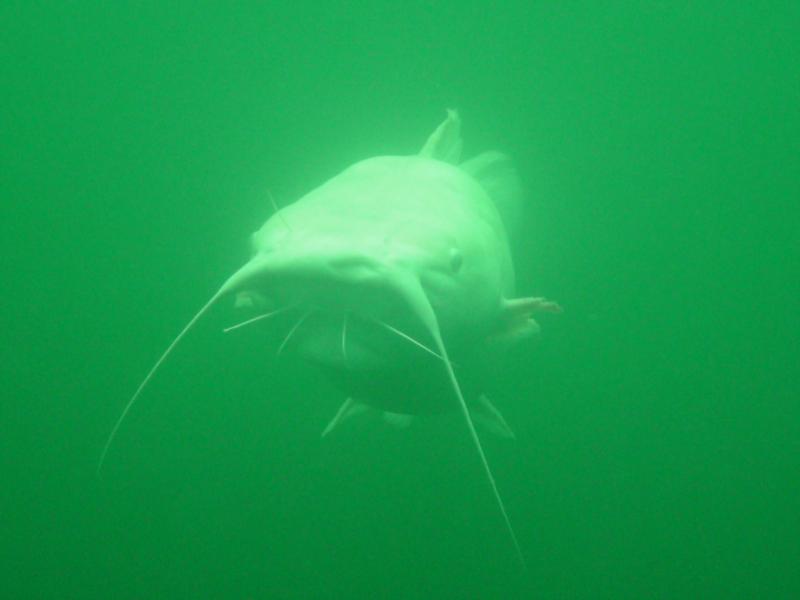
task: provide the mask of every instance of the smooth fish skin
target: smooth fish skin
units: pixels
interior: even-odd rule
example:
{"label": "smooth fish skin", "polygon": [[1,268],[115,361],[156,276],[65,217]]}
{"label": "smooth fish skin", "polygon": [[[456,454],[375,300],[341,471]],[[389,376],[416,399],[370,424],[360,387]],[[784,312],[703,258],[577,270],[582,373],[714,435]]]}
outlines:
{"label": "smooth fish skin", "polygon": [[519,209],[520,185],[508,157],[489,151],[461,164],[460,119],[455,111],[449,111],[446,119],[430,136],[418,155],[373,157],[359,162],[274,214],[251,238],[252,258],[228,278],[171,343],[128,401],[101,454],[100,467],[124,418],[163,361],[200,318],[223,297],[234,296],[236,305],[261,313],[225,330],[230,331],[287,311],[295,321],[276,351],[295,355],[322,368],[343,391],[348,399],[322,433],[328,434],[347,419],[368,409],[380,411],[388,423],[405,427],[415,415],[453,411],[461,413],[521,563],[524,559],[473,423],[473,416],[489,430],[509,438],[514,436],[501,414],[484,395],[489,363],[505,347],[539,331],[531,315],[538,311],[560,312],[558,305],[541,298],[514,298],[514,271],[507,233]]}

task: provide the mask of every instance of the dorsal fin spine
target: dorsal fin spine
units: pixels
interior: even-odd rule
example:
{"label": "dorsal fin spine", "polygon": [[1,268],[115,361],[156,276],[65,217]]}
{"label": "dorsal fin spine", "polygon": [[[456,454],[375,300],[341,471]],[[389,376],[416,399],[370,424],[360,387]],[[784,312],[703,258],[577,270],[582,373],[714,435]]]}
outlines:
{"label": "dorsal fin spine", "polygon": [[462,145],[462,141],[460,133],[461,122],[457,111],[453,109],[448,109],[446,118],[429,137],[419,153],[420,156],[439,160],[453,164],[457,164],[460,160]]}

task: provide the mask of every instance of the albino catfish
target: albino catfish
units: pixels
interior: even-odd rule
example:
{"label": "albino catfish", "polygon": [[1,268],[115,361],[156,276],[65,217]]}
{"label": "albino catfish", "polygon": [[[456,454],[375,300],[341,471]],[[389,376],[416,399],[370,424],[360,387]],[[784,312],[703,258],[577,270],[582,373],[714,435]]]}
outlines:
{"label": "albino catfish", "polygon": [[503,417],[484,395],[489,360],[510,344],[539,331],[531,315],[538,311],[560,312],[560,306],[541,297],[515,297],[513,267],[507,232],[514,224],[520,200],[520,184],[509,158],[497,152],[487,152],[461,163],[460,117],[452,109],[415,156],[379,156],[356,163],[292,204],[276,211],[252,237],[253,257],[229,277],[170,344],[135,391],[112,430],[100,457],[100,468],[124,418],[166,357],[201,317],[222,298],[234,297],[236,306],[260,310],[260,314],[225,330],[233,330],[284,312],[297,316],[279,347],[321,367],[344,392],[347,399],[322,434],[326,434],[348,417],[368,409],[381,411],[387,421],[403,424],[415,415],[459,411],[475,447],[518,556],[524,565],[524,558],[475,429],[473,419],[502,435],[513,436]]}

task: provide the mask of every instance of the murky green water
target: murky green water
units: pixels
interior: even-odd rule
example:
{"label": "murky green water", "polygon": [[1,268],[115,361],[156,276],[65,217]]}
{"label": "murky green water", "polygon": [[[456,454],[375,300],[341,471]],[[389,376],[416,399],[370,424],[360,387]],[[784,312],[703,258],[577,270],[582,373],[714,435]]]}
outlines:
{"label": "murky green water", "polygon": [[[2,279],[0,366],[0,597],[21,598],[792,598],[800,596],[800,416],[798,388],[800,12],[795,3],[665,2],[599,3],[292,3],[44,4],[10,2],[0,7],[0,212]],[[467,434],[458,423],[428,423],[408,429],[364,428],[321,441],[318,435],[342,399],[323,377],[290,360],[275,361],[254,335],[222,336],[232,312],[220,307],[187,339],[130,415],[98,481],[93,470],[106,436],[130,393],[168,341],[247,253],[246,236],[271,214],[267,188],[284,205],[366,155],[415,152],[449,106],[462,111],[467,156],[494,146],[514,155],[529,192],[522,234],[515,244],[520,292],[554,297],[566,308],[560,317],[544,319],[541,340],[513,351],[493,397],[518,435],[515,444],[485,436],[486,450],[531,568],[521,575]]]}

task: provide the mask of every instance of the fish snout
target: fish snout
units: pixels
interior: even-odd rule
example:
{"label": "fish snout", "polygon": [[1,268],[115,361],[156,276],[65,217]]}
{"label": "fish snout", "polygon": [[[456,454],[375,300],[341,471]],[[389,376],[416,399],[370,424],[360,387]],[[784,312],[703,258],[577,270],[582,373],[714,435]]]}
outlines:
{"label": "fish snout", "polygon": [[237,305],[241,307],[274,307],[289,306],[313,308],[340,312],[375,313],[383,314],[388,305],[394,306],[398,301],[396,292],[390,283],[390,266],[371,254],[354,250],[334,251],[329,248],[264,253],[257,255],[230,277],[224,286],[225,290],[235,295]]}

